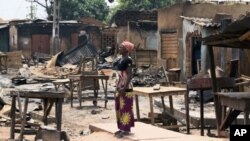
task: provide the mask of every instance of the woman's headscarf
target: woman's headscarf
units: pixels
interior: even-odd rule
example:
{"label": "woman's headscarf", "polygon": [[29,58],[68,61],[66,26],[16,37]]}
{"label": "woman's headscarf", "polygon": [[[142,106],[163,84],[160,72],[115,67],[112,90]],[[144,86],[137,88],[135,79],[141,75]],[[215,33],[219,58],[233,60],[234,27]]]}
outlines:
{"label": "woman's headscarf", "polygon": [[127,49],[128,53],[131,53],[132,52],[134,48],[134,44],[128,41],[124,41],[122,42],[122,46],[123,46]]}

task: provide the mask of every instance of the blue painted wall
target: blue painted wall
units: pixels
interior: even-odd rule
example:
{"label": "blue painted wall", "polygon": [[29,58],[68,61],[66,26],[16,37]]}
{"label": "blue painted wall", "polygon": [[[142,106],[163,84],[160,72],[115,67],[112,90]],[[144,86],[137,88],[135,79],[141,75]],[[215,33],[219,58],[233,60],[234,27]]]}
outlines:
{"label": "blue painted wall", "polygon": [[9,50],[9,27],[4,28],[0,29],[0,51],[4,52],[8,52]]}

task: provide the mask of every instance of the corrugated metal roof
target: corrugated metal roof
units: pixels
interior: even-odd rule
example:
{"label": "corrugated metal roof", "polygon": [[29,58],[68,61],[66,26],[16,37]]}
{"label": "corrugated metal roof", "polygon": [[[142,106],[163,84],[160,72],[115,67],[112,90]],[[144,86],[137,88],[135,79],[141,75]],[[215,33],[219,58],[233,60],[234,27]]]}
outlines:
{"label": "corrugated metal roof", "polygon": [[70,50],[66,53],[65,52],[65,56],[64,54],[63,57],[62,61],[59,61],[59,64],[62,65],[69,63],[70,64],[77,64],[80,60],[82,58],[92,58],[96,56],[97,54],[97,52],[94,46],[90,44],[86,43],[88,44],[82,45],[84,46],[79,46]]}
{"label": "corrugated metal roof", "polygon": [[[65,20],[63,21],[58,22],[61,24],[71,24],[78,23],[78,21],[74,20]],[[35,22],[38,23],[53,23],[53,21],[37,21],[39,22]]]}
{"label": "corrugated metal roof", "polygon": [[209,36],[202,39],[203,40],[203,44],[208,45],[219,46],[223,47],[242,48],[248,48],[249,50],[250,44],[250,17],[249,15],[244,17],[243,18],[236,21],[235,21],[227,26],[222,32],[212,35]]}
{"label": "corrugated metal roof", "polygon": [[9,24],[4,24],[6,25],[0,25],[0,29],[6,28],[9,27]]}
{"label": "corrugated metal roof", "polygon": [[[36,24],[51,24],[52,26],[53,22],[54,21],[50,21],[41,19],[38,19],[34,20],[14,20],[10,22],[15,22],[16,25],[27,25],[31,24],[29,25]],[[61,24],[59,25],[74,24],[80,24],[78,21],[74,20],[66,20],[58,22]]]}
{"label": "corrugated metal roof", "polygon": [[207,18],[203,18],[193,17],[179,16],[184,19],[192,22],[200,26],[205,27],[220,27],[221,25],[221,23],[217,23],[213,22],[213,19]]}
{"label": "corrugated metal roof", "polygon": [[229,25],[223,32],[225,34],[242,34],[250,30],[250,14],[245,16],[244,16],[230,24]]}

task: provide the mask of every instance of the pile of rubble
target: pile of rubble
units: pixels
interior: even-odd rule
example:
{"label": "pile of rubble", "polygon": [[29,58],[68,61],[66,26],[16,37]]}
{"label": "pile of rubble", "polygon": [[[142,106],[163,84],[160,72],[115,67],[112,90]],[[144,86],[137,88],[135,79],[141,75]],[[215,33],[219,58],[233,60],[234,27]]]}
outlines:
{"label": "pile of rubble", "polygon": [[132,81],[134,86],[146,86],[146,87],[150,86],[154,86],[156,84],[162,84],[167,83],[167,81],[163,71],[161,68],[158,68],[154,66],[144,65],[146,66],[136,67],[133,70],[134,74],[134,76]]}

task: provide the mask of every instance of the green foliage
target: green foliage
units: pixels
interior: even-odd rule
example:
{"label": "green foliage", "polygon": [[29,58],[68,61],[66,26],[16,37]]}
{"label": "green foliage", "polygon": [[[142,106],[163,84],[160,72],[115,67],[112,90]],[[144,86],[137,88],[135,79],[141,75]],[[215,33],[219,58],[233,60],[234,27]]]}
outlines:
{"label": "green foliage", "polygon": [[[114,1],[118,3],[115,7],[109,8],[105,0],[61,0],[60,15],[63,21],[64,20],[77,20],[83,17],[88,16],[103,21],[109,21],[116,12],[118,10],[149,10],[156,9],[168,6],[173,4],[176,3],[184,1],[185,0],[116,0]],[[53,10],[52,6],[53,0],[33,0],[33,2],[35,2],[45,8],[48,15],[48,19],[52,19]],[[40,1],[44,1],[43,3]]]}
{"label": "green foliage", "polygon": [[61,0],[61,4],[60,15],[63,21],[64,20],[76,20],[86,16],[89,17],[90,17],[103,21],[105,20],[109,12],[109,8],[105,1],[106,0]]}
{"label": "green foliage", "polygon": [[119,5],[117,5],[121,8],[119,9],[135,10],[149,10],[161,8],[172,4],[176,3],[176,0],[118,0]]}
{"label": "green foliage", "polygon": [[107,18],[107,21],[110,21],[114,14],[119,10],[148,10],[157,9],[172,5],[173,4],[180,2],[182,2],[182,0],[116,0],[118,3],[118,5],[110,9],[110,12]]}
{"label": "green foliage", "polygon": [[115,14],[119,9],[120,11],[120,7],[116,6],[112,8],[111,8],[105,22],[108,23],[110,22],[113,16],[114,14],[115,16]]}

